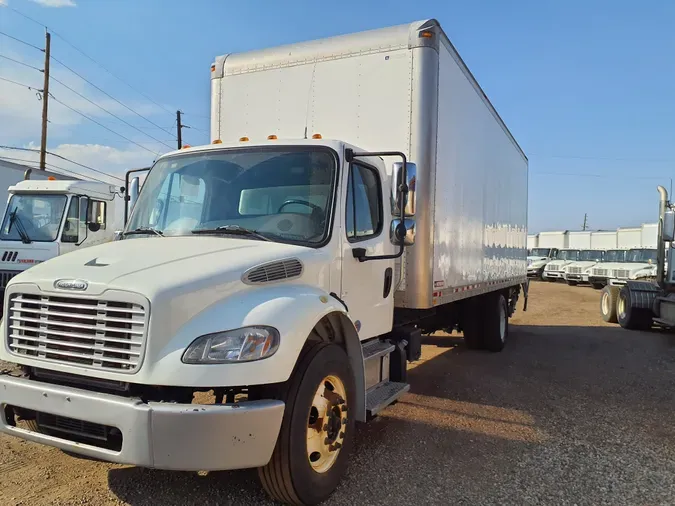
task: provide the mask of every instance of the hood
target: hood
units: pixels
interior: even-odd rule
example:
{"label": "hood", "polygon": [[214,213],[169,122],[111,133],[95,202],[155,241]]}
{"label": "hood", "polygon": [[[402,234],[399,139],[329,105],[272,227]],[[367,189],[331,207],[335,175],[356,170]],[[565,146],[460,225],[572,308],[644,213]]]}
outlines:
{"label": "hood", "polygon": [[322,253],[311,248],[228,236],[199,236],[195,237],[160,237],[127,239],[90,247],[54,258],[16,276],[11,283],[35,283],[44,291],[63,291],[54,289],[55,280],[63,279],[87,281],[87,288],[70,294],[98,295],[109,289],[136,292],[152,300],[161,294],[174,296],[180,293],[206,287],[223,286],[240,280],[245,270],[265,262],[292,257],[298,258],[304,263],[317,263]]}
{"label": "hood", "polygon": [[599,263],[595,261],[576,261],[570,263],[565,266],[568,268],[573,267],[580,268],[583,270],[589,269]]}
{"label": "hood", "polygon": [[14,270],[19,271],[43,262],[59,255],[59,244],[56,242],[33,242],[26,244],[20,241],[0,241],[0,270]]}
{"label": "hood", "polygon": [[575,261],[569,260],[557,260],[555,259],[550,261],[551,262],[547,264],[547,270],[560,270],[564,267],[574,262]]}
{"label": "hood", "polygon": [[546,260],[548,259],[548,257],[534,256],[527,256],[528,263],[529,262],[533,262],[537,261]]}

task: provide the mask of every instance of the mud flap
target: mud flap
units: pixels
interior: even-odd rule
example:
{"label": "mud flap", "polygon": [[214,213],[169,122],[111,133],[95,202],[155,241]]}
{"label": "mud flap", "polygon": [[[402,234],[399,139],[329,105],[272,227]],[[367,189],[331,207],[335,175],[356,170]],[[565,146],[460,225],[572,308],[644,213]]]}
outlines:
{"label": "mud flap", "polygon": [[646,309],[653,311],[655,301],[658,295],[661,294],[661,288],[654,283],[641,281],[627,281],[625,285],[629,287],[630,301],[631,308],[642,309]]}
{"label": "mud flap", "polygon": [[529,279],[522,283],[522,288],[524,299],[523,312],[526,312],[527,310],[529,291],[529,285],[530,281]]}

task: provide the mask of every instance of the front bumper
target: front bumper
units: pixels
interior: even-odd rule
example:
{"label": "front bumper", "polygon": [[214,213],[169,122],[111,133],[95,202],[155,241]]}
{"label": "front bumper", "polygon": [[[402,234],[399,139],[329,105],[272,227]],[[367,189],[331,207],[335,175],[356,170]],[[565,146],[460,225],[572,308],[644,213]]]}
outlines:
{"label": "front bumper", "polygon": [[[190,471],[230,470],[257,467],[267,464],[271,457],[280,428],[285,405],[280,400],[265,400],[228,404],[209,405],[144,402],[138,398],[129,398],[50,384],[3,374],[0,378],[0,432],[82,455],[110,462],[162,469]],[[7,406],[30,410],[58,417],[116,428],[122,435],[121,447],[118,451],[70,440],[68,432],[57,436],[35,432],[12,424]]]}
{"label": "front bumper", "polygon": [[582,283],[586,283],[589,282],[589,275],[587,274],[569,274],[569,273],[564,276],[566,281],[574,281]]}
{"label": "front bumper", "polygon": [[543,277],[549,279],[564,279],[564,273],[561,271],[548,271],[544,270]]}
{"label": "front bumper", "polygon": [[535,267],[528,266],[527,269],[527,277],[539,277],[541,276],[545,266]]}

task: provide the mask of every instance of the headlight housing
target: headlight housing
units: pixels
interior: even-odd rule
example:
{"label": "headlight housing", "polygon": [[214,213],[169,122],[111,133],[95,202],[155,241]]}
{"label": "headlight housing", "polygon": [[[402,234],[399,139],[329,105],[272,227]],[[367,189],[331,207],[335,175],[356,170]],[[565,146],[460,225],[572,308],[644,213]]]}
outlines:
{"label": "headlight housing", "polygon": [[238,329],[203,335],[194,340],[185,351],[182,358],[182,362],[188,364],[219,364],[255,361],[270,357],[277,351],[280,341],[279,333],[275,328],[267,326],[252,326]]}

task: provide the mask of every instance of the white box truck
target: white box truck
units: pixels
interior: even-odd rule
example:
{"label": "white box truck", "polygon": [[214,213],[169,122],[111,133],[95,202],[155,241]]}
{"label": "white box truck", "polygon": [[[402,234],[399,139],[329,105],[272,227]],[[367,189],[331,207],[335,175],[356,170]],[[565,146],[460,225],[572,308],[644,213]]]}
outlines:
{"label": "white box truck", "polygon": [[656,249],[658,242],[658,223],[654,223],[650,224],[643,224],[641,227],[641,247],[651,249]]}
{"label": "white box truck", "polygon": [[[0,374],[0,431],[106,461],[173,470],[218,470],[255,468],[268,495],[283,503],[315,504],[329,497],[344,475],[357,421],[366,421],[409,390],[406,365],[420,356],[422,331],[462,329],[467,346],[499,352],[508,338],[508,320],[520,295],[526,295],[527,159],[436,21],[429,21],[219,58],[212,67],[212,145],[186,149],[159,157],[147,176],[120,240],[49,260],[15,277],[8,285],[1,331],[0,359],[22,365],[22,374]],[[211,403],[194,400],[199,392],[209,392]]]}
{"label": "white box truck", "polygon": [[529,234],[527,237],[527,242],[528,256],[531,251],[532,250],[538,247],[538,234]]}
{"label": "white box truck", "polygon": [[538,236],[538,243],[536,248],[530,250],[527,259],[527,276],[531,278],[544,279],[544,272],[547,264],[557,257],[559,250],[569,246],[569,237],[567,231],[553,231],[551,232],[541,232]]}
{"label": "white box truck", "polygon": [[642,244],[642,227],[624,227],[617,229],[617,247],[621,249],[641,248]]}
{"label": "white box truck", "polygon": [[568,234],[568,248],[582,250],[587,249],[591,249],[591,231],[570,231]]}
{"label": "white box truck", "polygon": [[45,174],[36,170],[31,173],[30,179],[20,181],[8,188],[7,206],[0,227],[0,296],[4,299],[5,286],[17,274],[33,266],[56,256],[113,240],[115,233],[123,224],[115,219],[122,214],[115,212],[122,204],[120,188],[101,182],[59,179],[53,175],[45,179]]}

